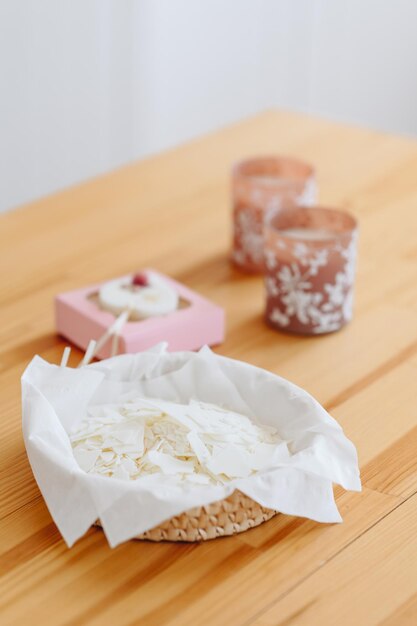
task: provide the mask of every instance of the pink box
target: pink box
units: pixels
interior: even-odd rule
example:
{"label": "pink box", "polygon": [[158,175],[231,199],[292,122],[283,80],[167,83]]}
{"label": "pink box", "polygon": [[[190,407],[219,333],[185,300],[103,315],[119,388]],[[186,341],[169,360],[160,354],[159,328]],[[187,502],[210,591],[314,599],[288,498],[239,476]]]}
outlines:
{"label": "pink box", "polygon": [[[133,353],[145,350],[162,341],[168,341],[169,351],[182,350],[195,350],[205,345],[216,345],[224,341],[225,323],[225,314],[223,309],[176,281],[151,269],[147,269],[143,272],[152,272],[167,282],[179,294],[181,305],[176,311],[165,316],[154,317],[143,320],[127,322],[121,331],[119,345],[119,353]],[[85,288],[57,295],[55,299],[55,314],[57,331],[85,351],[91,339],[98,340],[116,318],[113,314],[100,309],[94,297],[102,283],[98,283]],[[111,341],[108,341],[98,353],[99,358],[110,357]]]}

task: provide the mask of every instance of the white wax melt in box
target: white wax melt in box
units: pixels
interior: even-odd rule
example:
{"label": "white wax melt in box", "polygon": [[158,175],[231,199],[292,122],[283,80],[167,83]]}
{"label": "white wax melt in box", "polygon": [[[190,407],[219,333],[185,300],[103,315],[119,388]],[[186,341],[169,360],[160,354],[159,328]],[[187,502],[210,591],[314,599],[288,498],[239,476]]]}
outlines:
{"label": "white wax melt in box", "polygon": [[[169,350],[195,350],[205,345],[217,345],[224,340],[225,315],[223,309],[180,283],[151,269],[145,269],[140,276],[148,277],[158,285],[167,286],[167,295],[176,298],[176,308],[170,312],[152,315],[152,309],[142,311],[143,320],[133,313],[122,327],[119,334],[118,353],[134,353],[145,350],[162,341],[168,342]],[[104,308],[99,296],[105,299],[106,294],[100,291],[104,285],[111,284],[106,282],[58,295],[55,300],[56,327],[58,332],[82,349],[86,350],[91,340],[99,340],[115,321],[128,299],[128,292],[116,292],[115,307],[113,311]],[[100,358],[110,357],[112,350],[112,342],[108,341],[94,354]],[[115,279],[115,283],[120,282],[128,283],[133,279],[132,275]],[[168,308],[172,306],[172,302],[168,302]]]}

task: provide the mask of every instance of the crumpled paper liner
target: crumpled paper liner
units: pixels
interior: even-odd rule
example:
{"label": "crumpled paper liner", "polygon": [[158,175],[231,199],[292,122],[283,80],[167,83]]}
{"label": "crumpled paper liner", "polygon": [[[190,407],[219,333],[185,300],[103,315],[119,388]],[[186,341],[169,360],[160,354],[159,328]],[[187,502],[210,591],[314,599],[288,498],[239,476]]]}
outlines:
{"label": "crumpled paper liner", "polygon": [[[237,489],[264,507],[292,515],[307,517],[320,522],[342,522],[334,500],[333,482],[347,489],[361,491],[356,450],[336,421],[304,390],[276,375],[248,364],[217,355],[205,347],[199,352],[167,352],[166,345],[160,344],[151,350],[133,355],[127,354],[76,369],[52,365],[35,355],[22,377],[23,429],[25,443],[32,470],[52,516],[69,547],[99,518],[111,547],[134,537],[194,507],[203,506],[226,498]],[[130,481],[126,481],[84,473],[74,459],[68,434],[75,430],[85,416],[88,404],[108,403],[118,401],[133,390],[139,395],[186,403],[192,398],[219,405],[246,415],[252,419],[276,427],[280,435],[287,443],[291,456],[284,464],[223,485],[177,485],[168,477],[157,474]]]}

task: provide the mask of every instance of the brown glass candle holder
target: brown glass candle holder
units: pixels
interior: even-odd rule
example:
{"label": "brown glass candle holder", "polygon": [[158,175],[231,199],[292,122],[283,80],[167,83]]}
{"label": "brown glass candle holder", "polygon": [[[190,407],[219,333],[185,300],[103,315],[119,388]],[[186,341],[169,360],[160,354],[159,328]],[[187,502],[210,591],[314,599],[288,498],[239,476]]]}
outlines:
{"label": "brown glass candle holder", "polygon": [[232,171],[233,221],[233,242],[232,259],[237,266],[248,272],[261,273],[263,269],[263,229],[266,213],[271,210],[291,204],[308,206],[314,204],[316,197],[316,181],[313,167],[305,163],[290,158],[280,157],[266,157],[246,160],[236,164]]}
{"label": "brown glass candle holder", "polygon": [[266,216],[264,238],[266,302],[266,321],[270,326],[289,332],[313,335],[336,331],[352,319],[353,292],[357,236],[357,223],[354,217],[343,211],[319,207],[292,207],[272,211]]}

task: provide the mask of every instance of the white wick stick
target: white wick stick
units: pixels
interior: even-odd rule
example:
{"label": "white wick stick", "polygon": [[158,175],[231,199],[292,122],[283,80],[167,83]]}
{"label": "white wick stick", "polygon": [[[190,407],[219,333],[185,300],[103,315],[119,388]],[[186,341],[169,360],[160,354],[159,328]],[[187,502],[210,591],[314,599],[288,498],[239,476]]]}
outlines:
{"label": "white wick stick", "polygon": [[122,329],[124,325],[127,321],[130,315],[130,309],[126,309],[126,310],[122,312],[119,316],[113,323],[110,328],[112,329],[112,333],[116,333],[120,335]]}
{"label": "white wick stick", "polygon": [[96,346],[96,341],[92,339],[89,343],[86,351],[84,356],[82,360],[78,366],[79,367],[86,365],[90,362],[94,355],[94,353]]}
{"label": "white wick stick", "polygon": [[112,342],[111,350],[111,354],[110,356],[112,357],[117,355],[119,342],[119,335],[117,332],[113,335]]}
{"label": "white wick stick", "polygon": [[127,309],[119,315],[119,316],[115,321],[112,326],[113,336],[111,352],[111,356],[117,355],[118,351],[120,337],[122,329],[126,322],[127,322],[130,315],[130,309]]}
{"label": "white wick stick", "polygon": [[69,357],[71,352],[71,348],[68,346],[67,345],[64,349],[63,354],[61,360],[60,367],[66,367],[68,363]]}
{"label": "white wick stick", "polygon": [[122,329],[125,323],[127,322],[130,315],[130,309],[127,309],[121,313],[108,328],[102,336],[98,340],[95,347],[93,357],[97,354],[109,339],[109,338],[113,336],[113,340],[111,356],[113,356],[117,353],[118,343],[118,338],[116,342],[115,336],[119,337]]}

